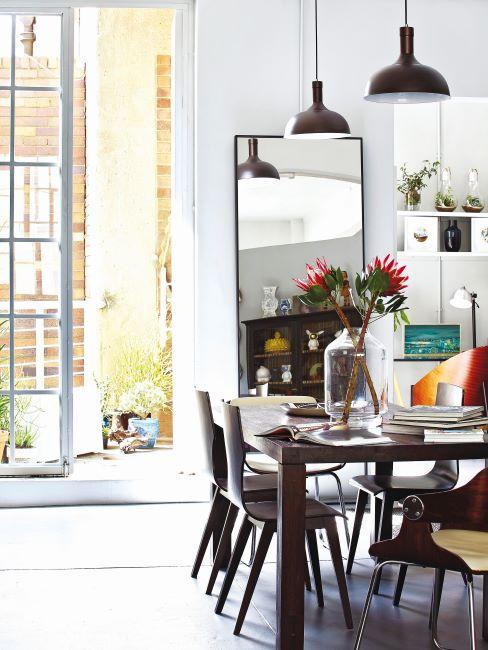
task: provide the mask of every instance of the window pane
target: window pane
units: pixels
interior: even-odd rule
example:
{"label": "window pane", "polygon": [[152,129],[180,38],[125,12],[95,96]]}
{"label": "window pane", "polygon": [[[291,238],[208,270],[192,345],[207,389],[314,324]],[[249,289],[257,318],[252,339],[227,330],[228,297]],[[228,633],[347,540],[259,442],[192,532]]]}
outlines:
{"label": "window pane", "polygon": [[[14,266],[15,288],[15,309],[34,309],[38,312],[44,309],[52,308],[56,309],[59,296],[59,269],[60,263],[59,246],[56,242],[40,243],[15,243],[15,262]],[[25,304],[26,300],[32,304]]]}
{"label": "window pane", "polygon": [[10,86],[10,71],[11,49],[12,17],[8,15],[0,15],[0,85],[6,86]]}
{"label": "window pane", "polygon": [[10,173],[9,168],[0,166],[0,237],[5,238],[9,236],[10,201]]}
{"label": "window pane", "polygon": [[15,237],[57,237],[59,232],[60,214],[60,172],[58,168],[52,167],[35,167],[24,166],[15,168],[15,200],[14,204],[15,220]]}
{"label": "window pane", "polygon": [[4,314],[9,312],[9,244],[4,242],[0,244],[0,314]]}
{"label": "window pane", "polygon": [[36,91],[17,91],[15,95],[15,157],[17,161],[57,162],[59,154],[59,122],[60,108],[59,93],[55,91]]}
{"label": "window pane", "polygon": [[10,91],[1,90],[0,93],[0,161],[8,161],[10,156]]}
{"label": "window pane", "polygon": [[[9,321],[4,318],[0,317],[0,390],[9,390],[9,378],[10,374],[9,369],[9,352],[10,348],[9,331]],[[0,431],[2,428],[2,408],[4,405],[1,395],[0,397]]]}
{"label": "window pane", "polygon": [[15,319],[14,330],[15,349],[14,353],[16,388],[24,390],[33,389],[33,390],[58,389],[60,385],[59,373],[60,361],[59,336],[59,319],[30,319],[24,318],[22,319]]}
{"label": "window pane", "polygon": [[59,397],[55,395],[23,395],[14,397],[15,413],[15,423],[16,463],[40,463],[51,462],[59,460],[60,454],[59,410]]}
{"label": "window pane", "polygon": [[16,57],[15,80],[17,86],[52,86],[56,87],[60,85],[60,34],[61,20],[60,16],[18,16],[16,20]]}

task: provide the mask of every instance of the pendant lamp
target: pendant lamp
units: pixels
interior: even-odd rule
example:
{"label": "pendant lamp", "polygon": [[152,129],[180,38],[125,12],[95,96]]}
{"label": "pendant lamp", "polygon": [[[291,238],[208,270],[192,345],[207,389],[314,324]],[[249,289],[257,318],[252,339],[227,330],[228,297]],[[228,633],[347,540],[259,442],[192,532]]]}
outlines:
{"label": "pendant lamp", "polygon": [[306,110],[290,118],[285,128],[284,137],[291,139],[327,139],[347,137],[350,133],[350,129],[346,120],[338,113],[326,108],[323,102],[323,82],[318,80],[318,38],[317,15],[317,0],[315,1],[315,79],[312,83],[313,97],[313,104]]}
{"label": "pendant lamp", "polygon": [[394,64],[383,68],[370,78],[365,91],[365,99],[372,102],[389,103],[427,103],[443,101],[451,98],[449,87],[443,75],[434,68],[422,64],[414,57],[414,28],[408,25],[408,0],[405,0],[405,25],[400,28],[400,56]]}
{"label": "pendant lamp", "polygon": [[237,170],[237,177],[238,181],[253,181],[257,184],[265,184],[271,182],[280,181],[280,176],[278,170],[270,163],[261,160],[258,155],[258,138],[248,138],[249,156],[245,162],[238,165]]}

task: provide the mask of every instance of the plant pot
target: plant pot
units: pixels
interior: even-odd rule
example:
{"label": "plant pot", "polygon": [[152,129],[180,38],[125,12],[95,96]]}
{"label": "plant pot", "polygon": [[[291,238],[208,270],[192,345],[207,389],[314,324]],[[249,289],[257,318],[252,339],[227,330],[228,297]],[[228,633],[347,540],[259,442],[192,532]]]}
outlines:
{"label": "plant pot", "polygon": [[146,442],[141,444],[138,448],[141,449],[152,449],[154,447],[159,435],[159,420],[156,418],[148,418],[144,419],[136,418],[130,418],[128,424],[129,431],[132,431],[146,438]]}
{"label": "plant pot", "polygon": [[435,207],[436,211],[440,212],[447,213],[455,211],[455,210],[457,206],[456,205],[450,206],[442,206],[436,205]]}
{"label": "plant pot", "polygon": [[405,194],[405,210],[409,211],[413,211],[420,210],[421,204],[421,192],[416,190],[411,190]]}
{"label": "plant pot", "polygon": [[483,205],[479,206],[463,205],[462,207],[465,212],[470,213],[479,213],[483,210],[484,206]]}
{"label": "plant pot", "polygon": [[108,437],[104,436],[102,436],[103,448],[105,450],[109,449],[108,448],[108,444],[109,440]]}

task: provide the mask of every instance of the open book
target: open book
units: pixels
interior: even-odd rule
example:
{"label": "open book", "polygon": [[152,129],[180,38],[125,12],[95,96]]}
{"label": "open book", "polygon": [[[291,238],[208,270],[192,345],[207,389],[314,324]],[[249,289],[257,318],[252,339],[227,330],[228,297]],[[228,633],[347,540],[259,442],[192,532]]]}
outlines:
{"label": "open book", "polygon": [[344,446],[360,446],[368,444],[384,444],[393,442],[390,438],[383,436],[380,431],[377,433],[362,429],[331,429],[328,424],[320,423],[315,424],[281,426],[256,435],[264,437],[287,439],[297,442],[307,442],[320,445],[333,446],[339,447]]}

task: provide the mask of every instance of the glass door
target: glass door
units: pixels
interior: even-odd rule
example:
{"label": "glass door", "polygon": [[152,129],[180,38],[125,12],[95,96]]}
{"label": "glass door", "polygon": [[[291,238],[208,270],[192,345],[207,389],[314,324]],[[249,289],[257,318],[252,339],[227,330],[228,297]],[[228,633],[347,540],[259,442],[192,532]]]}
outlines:
{"label": "glass door", "polygon": [[72,464],[71,423],[72,404],[71,209],[72,135],[72,10],[32,10],[12,13],[0,12],[0,446],[2,457],[0,476],[66,475]]}

